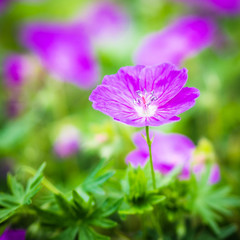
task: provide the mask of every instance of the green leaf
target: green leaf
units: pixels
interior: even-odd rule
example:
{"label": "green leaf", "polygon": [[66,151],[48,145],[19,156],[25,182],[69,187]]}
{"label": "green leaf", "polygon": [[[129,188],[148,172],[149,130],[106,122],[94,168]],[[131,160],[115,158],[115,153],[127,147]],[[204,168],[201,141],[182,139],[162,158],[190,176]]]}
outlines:
{"label": "green leaf", "polygon": [[55,195],[55,198],[57,203],[63,212],[68,216],[74,218],[76,216],[73,209],[71,205],[71,203],[70,203],[65,199],[63,195],[57,194],[59,195]]}
{"label": "green leaf", "polygon": [[82,227],[79,231],[79,240],[110,240],[110,238],[106,236],[100,234],[96,232],[92,229],[87,227]]}
{"label": "green leaf", "polygon": [[39,191],[41,182],[43,177],[42,172],[46,164],[42,164],[42,165],[36,173],[34,177],[33,177],[28,181],[26,189],[24,191],[24,186],[16,180],[16,176],[8,175],[8,185],[11,191],[11,194],[4,193],[0,193],[0,222],[3,222],[14,215],[20,208],[27,204],[30,204],[31,202],[32,197]]}
{"label": "green leaf", "polygon": [[92,172],[85,180],[81,185],[81,188],[85,191],[89,193],[93,193],[102,195],[105,193],[101,186],[103,184],[116,173],[113,171],[112,170],[99,176],[97,176],[102,169],[103,168],[104,160],[102,160],[98,165]]}
{"label": "green leaf", "polygon": [[34,118],[33,114],[28,114],[21,118],[13,121],[11,121],[5,126],[1,129],[0,134],[0,149],[4,151],[6,150],[10,150],[22,141],[34,126],[36,121],[35,120],[35,116]]}
{"label": "green leaf", "polygon": [[191,180],[192,188],[191,190],[192,198],[187,199],[190,201],[188,205],[193,212],[195,214],[201,217],[204,222],[209,225],[216,234],[220,235],[220,229],[218,224],[223,218],[223,216],[227,216],[231,215],[232,211],[231,210],[233,207],[240,206],[240,200],[235,197],[230,195],[231,191],[229,187],[219,187],[215,185],[208,184],[210,171],[208,167],[208,171],[203,174],[201,179],[198,182],[195,176],[191,176]]}
{"label": "green leaf", "polygon": [[10,174],[9,173],[7,177],[8,183],[8,185],[12,193],[15,197],[20,199],[23,195],[24,193],[24,189],[22,185],[18,182],[17,181],[15,177],[14,177]]}
{"label": "green leaf", "polygon": [[151,194],[153,195],[150,194],[148,198],[148,201],[153,205],[155,205],[165,200],[167,198],[165,196],[161,195]]}
{"label": "green leaf", "polygon": [[0,193],[0,206],[8,208],[9,207],[13,207],[15,204],[16,206],[19,205],[19,198],[18,200],[15,196],[4,193]]}
{"label": "green leaf", "polygon": [[122,202],[122,199],[113,200],[109,198],[107,199],[106,199],[100,207],[101,211],[101,216],[103,217],[107,217],[111,215],[115,212],[117,211],[120,206]]}
{"label": "green leaf", "polygon": [[78,227],[70,227],[68,228],[64,231],[59,234],[56,238],[53,239],[56,240],[75,240],[78,230]]}
{"label": "green leaf", "polygon": [[112,228],[116,226],[117,224],[117,223],[109,219],[103,218],[99,219],[95,219],[92,221],[91,222],[92,225],[104,228]]}
{"label": "green leaf", "polygon": [[13,214],[14,216],[14,214],[17,209],[17,207],[11,207],[13,208],[1,209],[0,210],[0,223],[4,222],[6,220],[12,216]]}
{"label": "green leaf", "polygon": [[46,165],[46,163],[43,163],[39,168],[34,176],[28,180],[25,192],[24,200],[24,204],[30,204],[31,202],[31,198],[41,189],[40,184],[43,179],[43,171]]}

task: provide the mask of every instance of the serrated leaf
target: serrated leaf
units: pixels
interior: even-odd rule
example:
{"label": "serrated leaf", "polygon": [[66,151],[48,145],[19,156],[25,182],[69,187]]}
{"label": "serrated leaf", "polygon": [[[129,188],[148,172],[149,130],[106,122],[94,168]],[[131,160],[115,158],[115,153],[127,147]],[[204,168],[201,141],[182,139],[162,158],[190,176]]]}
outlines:
{"label": "serrated leaf", "polygon": [[58,205],[65,214],[71,218],[71,217],[74,218],[76,216],[74,211],[72,207],[70,202],[67,201],[63,195],[58,194],[58,196],[56,193],[55,198]]}
{"label": "serrated leaf", "polygon": [[[202,218],[205,223],[209,225],[216,234],[220,234],[220,229],[217,223],[222,220],[223,216],[231,215],[231,208],[240,205],[240,201],[235,201],[238,200],[234,197],[230,196],[230,187],[217,187],[214,185],[209,184],[208,180],[209,178],[209,171],[207,174],[203,173],[203,179],[201,178],[198,182],[195,177],[191,176],[192,188],[192,192],[194,195],[194,199],[188,199],[192,202],[192,207],[193,212]],[[188,205],[191,206],[191,204]]]}
{"label": "serrated leaf", "polygon": [[4,193],[0,193],[0,206],[8,208],[9,207],[13,207],[15,204],[15,206],[19,205],[18,199],[12,195],[11,195]]}
{"label": "serrated leaf", "polygon": [[77,239],[82,240],[110,240],[110,238],[106,236],[100,234],[96,232],[92,229],[87,227],[82,227],[79,231],[79,238]]}
{"label": "serrated leaf", "polygon": [[68,228],[61,233],[55,238],[53,239],[56,240],[75,240],[78,230],[78,227],[71,227],[69,228]]}
{"label": "serrated leaf", "polygon": [[28,180],[25,192],[24,201],[23,203],[25,204],[29,204],[31,203],[31,199],[41,188],[40,184],[43,179],[43,173],[42,173],[46,165],[46,163],[43,163],[39,168],[34,176]]}
{"label": "serrated leaf", "polygon": [[15,177],[14,177],[10,174],[9,173],[7,177],[8,183],[8,185],[13,195],[15,195],[15,197],[19,199],[23,196],[24,192],[24,189],[22,185],[17,181]]}
{"label": "serrated leaf", "polygon": [[101,211],[101,216],[103,217],[107,217],[111,215],[118,210],[118,209],[122,202],[122,199],[113,200],[111,199],[106,199],[100,207]]}
{"label": "serrated leaf", "polygon": [[150,195],[148,198],[148,201],[153,205],[155,205],[165,200],[167,198],[165,196],[161,195],[152,195],[154,194]]}
{"label": "serrated leaf", "polygon": [[103,195],[105,193],[101,186],[103,184],[116,173],[113,171],[112,170],[99,176],[97,176],[97,175],[103,167],[104,163],[104,160],[102,160],[98,165],[85,180],[81,185],[81,187],[85,192],[99,194],[99,195]]}
{"label": "serrated leaf", "polygon": [[48,210],[44,210],[37,207],[34,207],[34,209],[37,213],[39,217],[41,222],[45,225],[62,226],[66,226],[66,218],[63,216],[62,216],[55,212]]}
{"label": "serrated leaf", "polygon": [[15,176],[9,175],[8,178],[8,184],[12,194],[0,193],[0,222],[3,222],[12,216],[23,206],[27,204],[31,203],[31,199],[37,192],[40,189],[39,184],[41,183],[42,177],[42,171],[45,165],[43,163],[42,165],[39,169],[34,177],[29,180],[25,191],[23,185],[17,181]]}
{"label": "serrated leaf", "polygon": [[14,214],[14,211],[18,208],[10,208],[6,209],[0,209],[0,223],[1,223],[3,222]]}
{"label": "serrated leaf", "polygon": [[92,221],[91,222],[92,225],[104,228],[112,228],[116,226],[117,224],[117,223],[109,219],[103,218],[99,219],[95,219]]}

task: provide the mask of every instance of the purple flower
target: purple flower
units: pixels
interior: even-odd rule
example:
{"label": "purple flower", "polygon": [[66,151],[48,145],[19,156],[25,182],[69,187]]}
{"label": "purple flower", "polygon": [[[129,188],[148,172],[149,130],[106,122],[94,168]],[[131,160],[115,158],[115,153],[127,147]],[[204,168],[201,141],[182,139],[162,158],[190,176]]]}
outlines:
{"label": "purple flower", "polygon": [[92,93],[89,98],[93,103],[93,108],[107,114],[115,120],[130,125],[138,127],[149,126],[158,126],[167,123],[179,120],[180,119],[177,115],[189,109],[195,104],[195,100],[199,95],[199,89],[184,87],[187,80],[187,69],[178,70],[174,65],[168,64],[161,64],[163,65],[148,67],[139,65],[124,67],[119,70],[117,74],[105,76],[101,85],[98,86]]}
{"label": "purple flower", "polygon": [[175,0],[178,1],[186,2],[189,4],[194,5],[198,7],[203,9],[206,14],[206,11],[210,11],[214,12],[218,14],[222,14],[224,15],[231,14],[236,15],[234,14],[239,14],[240,10],[240,0],[200,0],[202,1],[196,0]]}
{"label": "purple flower", "polygon": [[68,126],[63,127],[55,142],[54,146],[54,150],[58,157],[63,158],[65,158],[75,154],[79,151],[80,141],[80,137],[79,132],[77,128],[71,125],[66,125]]}
{"label": "purple flower", "polygon": [[[152,150],[153,160],[153,164],[154,170],[158,171],[163,174],[167,174],[171,171],[176,167],[182,167],[181,178],[185,179],[189,177],[190,171],[190,160],[192,156],[195,146],[192,141],[183,135],[177,134],[165,134],[157,132],[150,132],[150,137],[153,137]],[[138,165],[142,167],[146,164],[149,158],[148,146],[147,143],[143,137],[141,132],[139,132],[134,135],[133,140],[137,148],[138,149],[133,151],[126,157],[126,162],[131,164],[133,167],[137,167]]]}
{"label": "purple flower", "polygon": [[14,164],[13,163],[12,159],[6,158],[2,159],[0,159],[0,180],[3,179],[5,179],[8,173],[9,172],[10,172],[13,167]]}
{"label": "purple flower", "polygon": [[128,22],[128,17],[126,13],[122,7],[113,2],[109,1],[100,1],[93,4],[89,7],[90,8],[84,10],[84,24],[86,25],[89,32],[93,38],[93,40],[101,41],[106,41],[112,38],[114,38],[114,39],[118,36],[127,28]]}
{"label": "purple flower", "polygon": [[[206,171],[206,157],[201,152],[195,156],[195,150],[196,148],[194,144],[190,139],[183,135],[179,134],[166,134],[154,131],[150,131],[150,138],[153,138],[152,147],[153,166],[155,171],[157,171],[163,174],[167,174],[171,172],[174,168],[178,167],[182,167],[182,170],[180,176],[181,179],[188,179],[190,175],[190,172],[193,172],[199,179],[204,171]],[[142,132],[137,132],[133,137],[133,141],[137,149],[129,153],[126,158],[126,163],[130,163],[134,167],[140,166],[144,167],[148,160],[149,156],[148,146],[146,140],[141,136],[146,134]],[[213,184],[217,183],[220,179],[220,170],[218,165],[215,162],[211,167],[209,179],[209,183]]]}
{"label": "purple flower", "polygon": [[25,240],[26,232],[25,230],[21,229],[10,229],[8,227],[0,237],[0,240]]}
{"label": "purple flower", "polygon": [[8,0],[0,0],[0,15],[2,11],[3,12],[5,9],[8,3]]}
{"label": "purple flower", "polygon": [[191,57],[195,55],[208,46],[212,43],[214,36],[215,29],[215,25],[208,19],[195,16],[189,16],[178,19],[168,27],[159,32],[154,33],[148,36],[143,40],[134,57],[134,61],[136,64],[153,65],[162,64],[160,63],[167,62],[173,63],[179,65],[187,58]]}
{"label": "purple flower", "polygon": [[[210,171],[210,175],[208,180],[210,184],[214,184],[220,181],[220,169],[218,165],[219,164],[215,164],[211,167]],[[192,169],[195,175],[199,178],[201,178],[201,176],[206,170],[206,164],[204,163],[199,163],[194,165],[193,164]]]}
{"label": "purple flower", "polygon": [[22,34],[22,40],[25,46],[36,54],[40,59],[42,63],[48,70],[59,78],[64,81],[68,81],[82,88],[91,88],[96,85],[98,79],[99,71],[98,65],[95,59],[94,52],[86,30],[83,26],[68,25],[48,23],[33,23],[24,27]]}
{"label": "purple flower", "polygon": [[27,58],[23,55],[18,54],[14,54],[6,57],[3,62],[3,77],[7,85],[13,87],[17,86],[21,86],[26,79],[28,77],[31,66],[30,65]]}

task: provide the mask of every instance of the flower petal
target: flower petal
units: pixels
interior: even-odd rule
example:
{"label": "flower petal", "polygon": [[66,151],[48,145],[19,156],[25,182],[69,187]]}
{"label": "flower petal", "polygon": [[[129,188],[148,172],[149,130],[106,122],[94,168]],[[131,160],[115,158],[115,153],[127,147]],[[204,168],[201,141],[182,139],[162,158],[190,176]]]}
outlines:
{"label": "flower petal", "polygon": [[151,65],[155,65],[160,64],[164,62],[168,62],[173,63],[177,65],[181,64],[185,59],[191,57],[210,45],[213,41],[215,29],[215,25],[208,19],[196,16],[189,16],[178,19],[172,24],[160,32],[154,33],[146,37],[138,49],[134,58],[134,62],[137,64]]}
{"label": "flower petal", "polygon": [[99,74],[99,68],[94,55],[93,49],[90,42],[89,37],[84,27],[79,25],[76,26],[72,25],[66,25],[46,23],[33,23],[24,27],[22,34],[22,41],[25,46],[36,54],[40,59],[42,63],[50,72],[54,74],[63,81],[68,81],[82,88],[90,88],[96,85]]}
{"label": "flower petal", "polygon": [[104,85],[108,85],[124,91],[124,94],[133,99],[135,98],[136,90],[137,92],[140,88],[139,87],[139,76],[142,69],[144,69],[144,66],[140,65],[136,65],[138,66],[128,66],[120,68],[117,74],[110,75],[106,75],[103,80],[102,83]]}
{"label": "flower petal", "polygon": [[214,164],[211,169],[210,175],[209,178],[209,183],[211,184],[215,184],[220,181],[220,169],[218,165],[216,164]]}
{"label": "flower petal", "polygon": [[165,63],[158,66],[154,66],[146,67],[142,69],[139,77],[140,81],[140,90],[142,91],[146,89],[148,93],[154,91],[154,96],[158,98],[157,102],[162,105],[169,101],[171,99],[180,92],[180,91],[186,83],[188,78],[187,73],[187,69],[185,69],[177,70],[175,66],[174,65]]}
{"label": "flower petal", "polygon": [[127,155],[126,159],[126,163],[130,163],[133,167],[137,167],[139,166],[144,167],[144,166],[148,160],[149,156],[148,154],[143,152],[139,150],[135,150],[131,152]]}
{"label": "flower petal", "polygon": [[133,100],[127,97],[126,96],[122,91],[114,87],[112,87],[104,85],[100,85],[93,91],[89,98],[89,100],[93,102],[93,108],[102,112],[109,116],[113,117],[115,120],[120,121],[133,126],[137,126],[144,125],[144,119],[138,116],[136,111],[133,107]]}
{"label": "flower petal", "polygon": [[165,118],[167,119],[179,114],[189,109],[194,106],[195,102],[195,100],[200,94],[199,90],[195,88],[191,88],[185,87],[172,99],[164,105],[159,107],[157,111],[156,112],[156,116],[153,116],[160,119],[164,117]]}

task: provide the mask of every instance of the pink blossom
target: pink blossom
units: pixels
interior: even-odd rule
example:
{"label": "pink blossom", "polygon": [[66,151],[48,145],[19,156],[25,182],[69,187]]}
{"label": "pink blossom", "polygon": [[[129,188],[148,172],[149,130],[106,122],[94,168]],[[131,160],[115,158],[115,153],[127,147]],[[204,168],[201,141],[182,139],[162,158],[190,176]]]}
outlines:
{"label": "pink blossom", "polygon": [[117,74],[105,76],[101,85],[98,86],[92,93],[89,98],[93,103],[93,108],[100,111],[116,120],[126,124],[138,127],[149,126],[158,126],[167,123],[179,120],[178,115],[188,110],[195,104],[195,100],[199,95],[199,90],[195,88],[184,87],[187,80],[187,70],[185,69],[178,70],[174,65],[168,64],[163,64],[156,66],[148,67],[140,65],[134,66],[124,67],[119,70]]}
{"label": "pink blossom", "polygon": [[214,37],[215,27],[212,21],[208,19],[196,16],[190,16],[186,17],[183,17],[174,21],[175,22],[158,32],[150,34],[144,38],[136,52],[134,59],[135,64],[156,65],[165,62],[173,63],[179,65],[186,59],[195,55],[207,47],[212,43]]}
{"label": "pink blossom", "polygon": [[93,48],[86,30],[84,26],[66,24],[48,23],[33,23],[24,27],[22,34],[22,42],[26,47],[38,56],[44,66],[54,75],[61,80],[70,82],[82,88],[86,89],[91,88],[96,85],[99,75],[99,68],[95,56]]}
{"label": "pink blossom", "polygon": [[80,143],[80,137],[79,132],[77,128],[71,125],[67,125],[63,127],[58,135],[54,145],[54,150],[58,157],[59,156],[61,158],[65,158],[75,154],[79,151]]}

